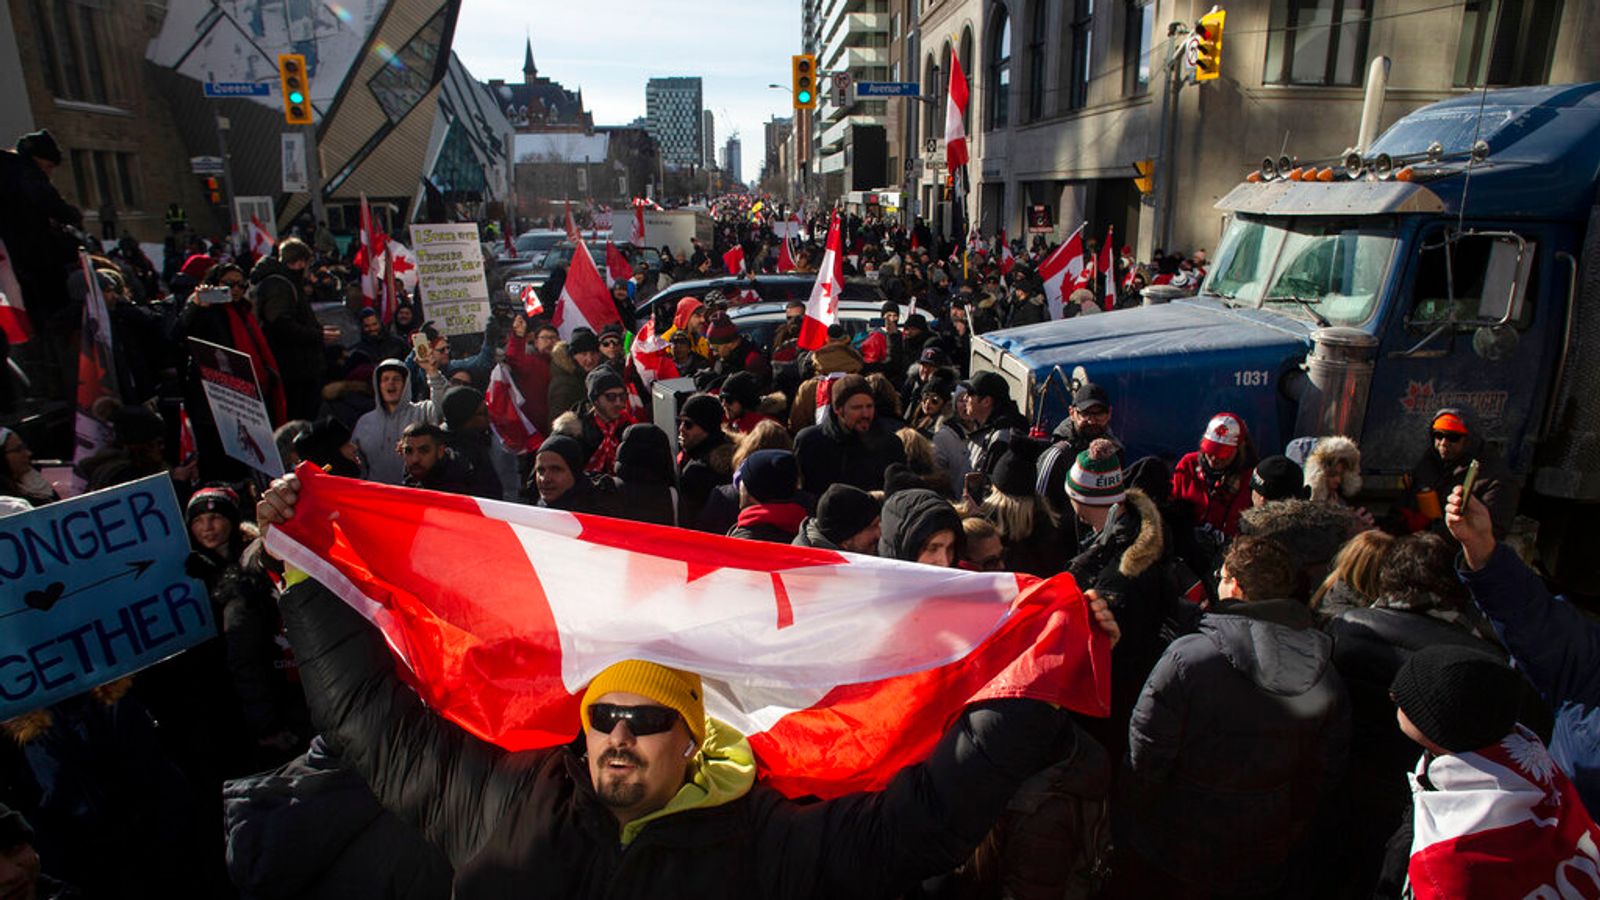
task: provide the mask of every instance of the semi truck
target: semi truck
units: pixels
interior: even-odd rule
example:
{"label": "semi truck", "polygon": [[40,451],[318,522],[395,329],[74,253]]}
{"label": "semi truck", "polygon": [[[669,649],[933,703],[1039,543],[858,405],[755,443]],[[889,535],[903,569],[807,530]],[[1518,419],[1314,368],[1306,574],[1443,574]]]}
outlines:
{"label": "semi truck", "polygon": [[1277,453],[1298,436],[1346,435],[1359,441],[1368,492],[1396,497],[1428,446],[1430,417],[1445,406],[1469,408],[1489,446],[1522,482],[1522,511],[1537,520],[1540,559],[1561,584],[1591,595],[1600,589],[1600,276],[1600,212],[1595,191],[1600,165],[1600,83],[1482,91],[1434,103],[1403,117],[1368,146],[1318,163],[1270,158],[1217,203],[1227,223],[1198,295],[1117,311],[986,333],[972,342],[971,368],[1000,372],[1036,424],[1049,429],[1065,415],[1072,387],[1087,380],[1103,385],[1114,399],[1113,427],[1132,458],[1153,454],[1171,461],[1195,447],[1210,415],[1227,410],[1243,417],[1262,455]]}

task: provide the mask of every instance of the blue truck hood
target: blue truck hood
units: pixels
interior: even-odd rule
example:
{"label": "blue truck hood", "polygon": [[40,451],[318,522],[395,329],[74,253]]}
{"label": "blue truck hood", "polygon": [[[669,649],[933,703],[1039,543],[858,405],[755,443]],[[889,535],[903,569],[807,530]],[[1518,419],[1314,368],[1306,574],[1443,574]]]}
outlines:
{"label": "blue truck hood", "polygon": [[[1151,454],[1173,459],[1195,448],[1210,416],[1225,410],[1241,415],[1263,455],[1279,452],[1293,423],[1294,405],[1277,391],[1280,378],[1301,363],[1310,347],[1311,324],[1270,310],[1229,309],[1217,301],[1199,298],[992,332],[980,337],[1018,359],[1032,372],[1035,385],[1043,385],[1058,366],[1067,377],[1097,382],[1111,394],[1113,405],[1112,429],[1128,450],[1127,460]],[[1069,398],[1056,381],[1034,408],[1043,408],[1043,426],[1051,429],[1066,416]]]}

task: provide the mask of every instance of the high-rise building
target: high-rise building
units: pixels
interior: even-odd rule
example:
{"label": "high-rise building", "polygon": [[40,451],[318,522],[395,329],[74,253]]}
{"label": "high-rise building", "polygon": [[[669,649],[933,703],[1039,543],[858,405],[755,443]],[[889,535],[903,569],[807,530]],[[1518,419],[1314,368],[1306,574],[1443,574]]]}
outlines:
{"label": "high-rise building", "polygon": [[[837,102],[827,77],[819,84],[820,104],[811,122],[817,173],[823,176],[824,196],[836,197],[848,191],[884,187],[890,183],[887,155],[888,102],[882,99],[856,100],[852,92]],[[890,81],[894,75],[890,46],[891,19],[887,0],[803,0],[802,19],[804,50],[817,55],[818,70],[829,73],[848,72],[855,82]]]}
{"label": "high-rise building", "polygon": [[794,129],[794,122],[792,118],[779,118],[774,115],[764,126],[764,145],[763,168],[775,168],[780,154],[780,149]]}
{"label": "high-rise building", "polygon": [[701,77],[665,77],[649,79],[646,89],[646,106],[650,132],[660,147],[663,162],[668,165],[683,166],[703,164],[705,157],[702,81]]}
{"label": "high-rise building", "polygon": [[742,168],[742,153],[741,142],[736,132],[727,140],[724,150],[724,169],[734,181],[743,183]]}
{"label": "high-rise building", "polygon": [[702,139],[704,150],[704,157],[703,164],[708,168],[715,167],[716,163],[715,153],[716,149],[714,118],[712,110],[706,109],[702,115],[703,122]]}

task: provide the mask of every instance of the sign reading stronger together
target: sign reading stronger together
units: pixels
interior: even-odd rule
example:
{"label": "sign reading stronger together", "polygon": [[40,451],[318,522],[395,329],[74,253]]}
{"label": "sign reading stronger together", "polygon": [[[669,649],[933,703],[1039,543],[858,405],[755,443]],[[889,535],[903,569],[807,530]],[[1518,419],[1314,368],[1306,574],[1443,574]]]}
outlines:
{"label": "sign reading stronger together", "polygon": [[44,707],[149,666],[217,634],[206,589],[184,573],[190,542],[168,475],[159,475],[52,504],[29,512],[0,518],[0,721]]}

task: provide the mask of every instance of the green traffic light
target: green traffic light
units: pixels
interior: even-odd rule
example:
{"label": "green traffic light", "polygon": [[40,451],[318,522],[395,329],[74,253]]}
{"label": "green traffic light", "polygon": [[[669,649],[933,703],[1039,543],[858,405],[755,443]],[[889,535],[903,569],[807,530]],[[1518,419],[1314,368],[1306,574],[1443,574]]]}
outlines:
{"label": "green traffic light", "polygon": [[298,91],[292,91],[289,95],[289,99],[292,104],[300,104],[304,102],[304,96],[302,92]]}
{"label": "green traffic light", "polygon": [[802,90],[798,93],[797,98],[798,102],[805,104],[810,103],[812,95],[809,91]]}

